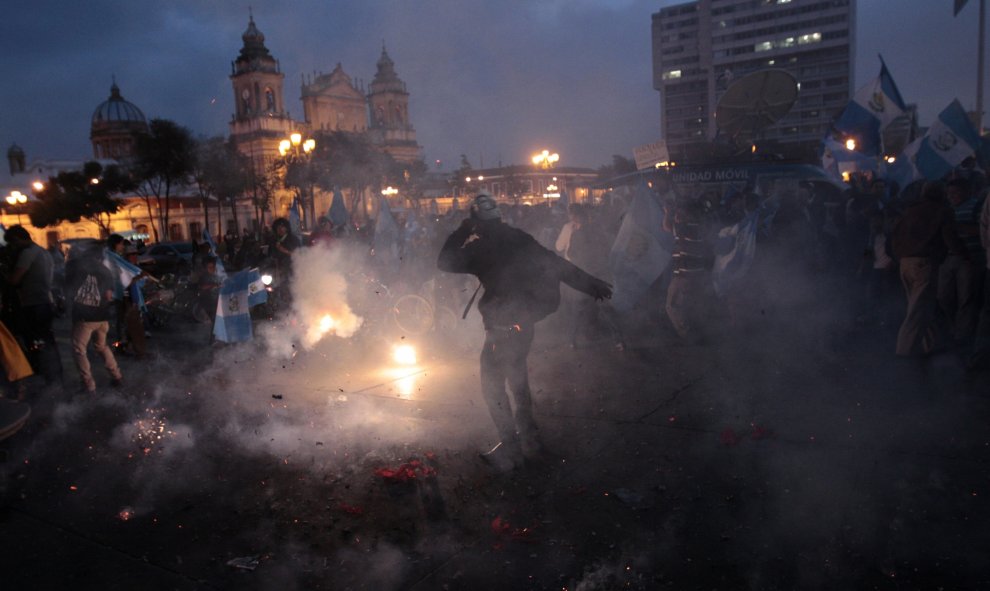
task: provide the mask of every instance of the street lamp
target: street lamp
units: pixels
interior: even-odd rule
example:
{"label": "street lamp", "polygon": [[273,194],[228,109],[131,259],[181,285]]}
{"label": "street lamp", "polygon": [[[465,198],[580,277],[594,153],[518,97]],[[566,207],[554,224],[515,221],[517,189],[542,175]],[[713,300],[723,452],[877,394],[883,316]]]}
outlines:
{"label": "street lamp", "polygon": [[13,190],[6,198],[6,200],[10,205],[24,204],[27,200],[27,196],[17,190]]}
{"label": "street lamp", "polygon": [[11,193],[6,196],[7,203],[15,207],[18,219],[18,224],[21,224],[21,215],[20,206],[27,202],[27,196],[19,191],[14,189]]}
{"label": "street lamp", "polygon": [[[288,166],[293,163],[308,166],[316,145],[315,139],[309,138],[304,140],[300,132],[292,132],[287,139],[280,140],[278,147],[279,153],[286,162],[286,172],[288,176]],[[300,188],[304,201],[309,200],[307,228],[311,227],[315,216],[315,198],[312,185],[309,181],[307,173],[306,187]]]}
{"label": "street lamp", "polygon": [[857,141],[853,138],[848,138],[845,142],[845,148],[850,151],[855,151],[857,146]]}
{"label": "street lamp", "polygon": [[544,169],[549,169],[560,159],[559,154],[555,153],[551,153],[547,150],[543,150],[542,152],[535,154],[532,158],[533,164]]}

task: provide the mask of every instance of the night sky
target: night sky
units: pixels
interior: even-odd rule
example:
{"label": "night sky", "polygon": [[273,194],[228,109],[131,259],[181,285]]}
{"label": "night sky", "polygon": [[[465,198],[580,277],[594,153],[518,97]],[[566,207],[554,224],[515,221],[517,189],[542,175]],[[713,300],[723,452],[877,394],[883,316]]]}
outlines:
{"label": "night sky", "polygon": [[[562,165],[597,166],[610,162],[612,153],[632,157],[632,146],[659,140],[659,98],[651,82],[651,14],[674,0],[404,0],[296,0],[284,1],[118,0],[36,0],[32,2],[6,2],[0,27],[3,90],[0,144],[5,149],[14,141],[25,149],[29,158],[90,158],[89,125],[94,108],[108,97],[113,75],[125,96],[148,116],[172,119],[202,136],[226,135],[234,106],[228,75],[240,48],[251,4],[257,25],[285,74],[285,99],[291,115],[301,120],[300,74],[331,71],[339,60],[349,76],[371,82],[383,40],[411,94],[410,115],[427,162],[442,159],[446,171],[456,167],[463,152],[475,167],[528,162],[531,152],[545,147],[560,152]],[[975,57],[978,2],[974,0],[957,19],[952,17],[952,0],[858,0],[855,85],[859,86],[877,73],[882,53],[907,102],[918,103],[923,126],[956,96],[968,110],[975,105]]]}

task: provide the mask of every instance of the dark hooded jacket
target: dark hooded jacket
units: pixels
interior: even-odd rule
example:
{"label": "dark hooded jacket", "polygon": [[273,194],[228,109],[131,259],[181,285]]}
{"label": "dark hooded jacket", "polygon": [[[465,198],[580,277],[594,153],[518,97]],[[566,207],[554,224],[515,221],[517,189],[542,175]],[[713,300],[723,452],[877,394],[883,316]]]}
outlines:
{"label": "dark hooded jacket", "polygon": [[484,293],[478,305],[485,327],[489,329],[517,325],[532,325],[555,311],[560,303],[560,281],[593,297],[608,297],[601,290],[608,290],[607,285],[540,245],[532,236],[499,220],[466,221],[448,237],[439,254],[438,267],[443,271],[476,275],[484,288]]}

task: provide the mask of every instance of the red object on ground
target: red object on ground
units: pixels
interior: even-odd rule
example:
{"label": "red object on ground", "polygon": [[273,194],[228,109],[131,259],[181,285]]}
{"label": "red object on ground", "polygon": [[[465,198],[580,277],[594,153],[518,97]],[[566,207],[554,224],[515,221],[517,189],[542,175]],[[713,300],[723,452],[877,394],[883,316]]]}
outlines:
{"label": "red object on ground", "polygon": [[338,505],[338,509],[346,513],[354,515],[363,515],[365,510],[361,507],[353,505],[350,505],[345,502],[339,502]]}
{"label": "red object on ground", "polygon": [[382,478],[387,481],[396,482],[405,482],[419,478],[424,478],[436,476],[437,472],[436,468],[424,464],[419,460],[413,459],[395,468],[383,467],[375,470],[374,474]]}
{"label": "red object on ground", "polygon": [[728,446],[734,446],[740,443],[741,439],[737,433],[732,429],[733,428],[728,427],[721,432],[720,437],[720,444]]}

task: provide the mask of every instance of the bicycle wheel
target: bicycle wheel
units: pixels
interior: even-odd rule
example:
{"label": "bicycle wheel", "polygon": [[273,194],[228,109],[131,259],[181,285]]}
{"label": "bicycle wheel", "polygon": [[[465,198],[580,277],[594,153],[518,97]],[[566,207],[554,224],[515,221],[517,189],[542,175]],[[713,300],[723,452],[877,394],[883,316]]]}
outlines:
{"label": "bicycle wheel", "polygon": [[395,300],[391,310],[393,320],[398,328],[405,333],[416,335],[425,333],[433,327],[434,313],[432,305],[424,298],[415,294],[406,294]]}

